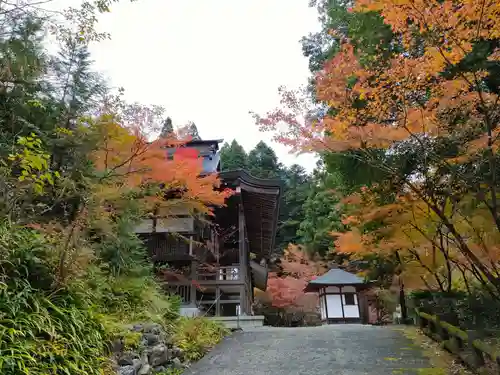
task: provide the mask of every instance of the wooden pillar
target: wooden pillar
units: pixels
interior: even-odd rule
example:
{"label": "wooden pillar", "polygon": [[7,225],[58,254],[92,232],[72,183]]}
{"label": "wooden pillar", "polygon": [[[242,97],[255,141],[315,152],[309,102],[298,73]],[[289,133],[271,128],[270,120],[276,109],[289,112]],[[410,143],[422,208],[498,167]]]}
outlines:
{"label": "wooden pillar", "polygon": [[192,256],[193,254],[193,237],[191,234],[189,237],[189,255]]}
{"label": "wooden pillar", "polygon": [[220,310],[220,287],[218,286],[216,286],[215,293],[215,297],[216,301],[215,305],[216,309],[215,315],[218,316],[220,316],[221,311]]}
{"label": "wooden pillar", "polygon": [[345,323],[345,319],[344,304],[344,296],[342,292],[342,288],[343,287],[339,286],[340,298],[340,300],[342,312],[343,323]]}
{"label": "wooden pillar", "polygon": [[196,260],[192,260],[191,265],[190,280],[191,278],[190,297],[190,304],[194,306],[196,305],[196,299],[197,289],[195,284],[198,284],[192,281],[197,280],[197,273],[198,263]]}
{"label": "wooden pillar", "polygon": [[239,315],[244,315],[246,314],[245,305],[246,287],[245,285],[241,285],[240,288],[240,302],[239,306],[240,311]]}
{"label": "wooden pillar", "polygon": [[356,286],[356,294],[355,294],[357,301],[358,305],[359,317],[362,324],[366,324],[366,318],[367,314],[365,314],[365,309],[366,303],[364,294],[360,292]]}
{"label": "wooden pillar", "polygon": [[248,265],[247,254],[247,250],[245,242],[245,221],[242,198],[241,195],[241,190],[237,191],[240,195],[240,199],[238,203],[238,222],[239,244],[239,252],[240,274],[240,280],[243,285],[243,287],[240,292],[240,303],[241,309],[243,314],[250,314],[248,303],[247,285],[248,279],[247,271]]}
{"label": "wooden pillar", "polygon": [[326,288],[323,288],[323,297],[322,297],[324,300],[325,310],[326,320],[326,324],[329,324],[329,320],[328,303],[326,291]]}
{"label": "wooden pillar", "polygon": [[[190,291],[190,302],[189,300],[190,305],[195,306],[196,306],[196,297],[197,291],[196,284],[198,283],[192,282],[198,279],[197,278],[197,272],[198,264],[197,260],[193,259],[191,262],[190,278],[191,282]],[[189,240],[189,255],[193,257],[193,237],[194,236],[190,235]]]}

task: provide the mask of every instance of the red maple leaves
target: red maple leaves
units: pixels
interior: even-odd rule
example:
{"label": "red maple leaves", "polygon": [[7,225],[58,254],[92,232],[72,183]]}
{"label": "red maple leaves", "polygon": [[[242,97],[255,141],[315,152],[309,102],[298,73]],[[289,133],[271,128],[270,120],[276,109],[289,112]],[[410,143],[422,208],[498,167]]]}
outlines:
{"label": "red maple leaves", "polygon": [[285,251],[281,261],[284,276],[280,277],[275,273],[271,273],[268,282],[267,294],[269,295],[272,305],[279,308],[294,308],[304,310],[308,310],[315,309],[317,305],[317,295],[309,293],[304,293],[304,289],[309,281],[315,278],[318,274],[322,274],[326,268],[320,261],[312,259],[307,254],[305,250],[295,245],[290,245]]}

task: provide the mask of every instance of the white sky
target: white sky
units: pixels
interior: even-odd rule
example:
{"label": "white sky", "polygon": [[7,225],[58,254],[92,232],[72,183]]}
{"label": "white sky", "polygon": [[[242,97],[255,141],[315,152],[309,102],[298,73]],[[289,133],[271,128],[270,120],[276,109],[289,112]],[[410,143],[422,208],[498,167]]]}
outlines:
{"label": "white sky", "polygon": [[[202,139],[222,138],[228,142],[235,138],[248,152],[260,139],[270,143],[270,135],[259,132],[248,111],[263,114],[279,105],[278,86],[283,85],[292,88],[305,84],[309,75],[307,59],[302,56],[300,38],[319,28],[315,9],[308,7],[308,0],[140,0],[132,3],[122,0],[112,7],[112,12],[102,17],[99,28],[110,33],[112,39],[92,46],[92,52],[97,68],[109,78],[113,86],[124,87],[127,100],[164,106],[176,126],[195,121]],[[286,164],[299,163],[311,172],[316,160],[311,154],[298,157],[289,154],[284,146],[272,144],[280,160]],[[79,0],[63,0],[64,7]]]}

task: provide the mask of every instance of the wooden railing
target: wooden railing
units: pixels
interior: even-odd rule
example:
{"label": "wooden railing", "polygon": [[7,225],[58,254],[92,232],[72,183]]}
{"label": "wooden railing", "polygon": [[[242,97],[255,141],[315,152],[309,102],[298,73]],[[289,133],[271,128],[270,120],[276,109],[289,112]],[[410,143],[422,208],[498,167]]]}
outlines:
{"label": "wooden railing", "polygon": [[207,280],[220,281],[236,281],[240,280],[240,269],[239,265],[235,265],[231,266],[219,266],[207,267],[199,268],[197,275],[199,281]]}
{"label": "wooden railing", "polygon": [[175,283],[175,285],[172,284],[174,283],[169,283],[164,286],[166,292],[180,296],[183,303],[190,303],[191,299],[191,283]]}
{"label": "wooden railing", "polygon": [[152,233],[148,234],[142,234],[140,237],[144,242],[151,257],[156,261],[164,261],[170,257],[184,257],[190,255],[190,245],[185,239],[167,235],[164,233]]}
{"label": "wooden railing", "polygon": [[460,358],[460,360],[474,370],[485,374],[492,373],[498,374],[500,371],[500,355],[495,354],[496,350],[491,347],[479,339],[471,339],[468,333],[455,326],[440,320],[438,316],[425,313],[417,309],[416,313],[418,324],[424,333],[436,341],[441,343],[448,351]]}
{"label": "wooden railing", "polygon": [[[188,273],[184,275],[184,280],[165,280],[164,285],[164,290],[168,293],[176,294],[180,296],[183,303],[189,303],[191,300],[191,294],[193,285],[196,286],[201,287],[209,285],[224,284],[226,282],[230,283],[241,280],[240,268],[237,264],[232,266],[214,266],[204,267],[199,269],[195,280],[190,280]],[[235,303],[235,301],[227,301],[227,303]]]}

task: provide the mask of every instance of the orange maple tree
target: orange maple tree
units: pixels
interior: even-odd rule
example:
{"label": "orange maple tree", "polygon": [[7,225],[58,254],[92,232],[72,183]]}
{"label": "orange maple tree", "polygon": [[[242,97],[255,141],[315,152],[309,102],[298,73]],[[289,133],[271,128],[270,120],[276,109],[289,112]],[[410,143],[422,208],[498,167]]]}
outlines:
{"label": "orange maple tree", "polygon": [[[159,187],[159,190],[153,190],[154,194],[145,196],[144,201],[150,211],[154,207],[163,215],[168,215],[170,210],[180,205],[192,212],[195,210],[203,214],[211,214],[211,206],[220,206],[224,204],[226,198],[231,194],[230,190],[220,189],[220,181],[216,173],[208,174],[203,174],[202,158],[197,155],[187,155],[184,151],[188,148],[180,148],[189,140],[180,140],[172,138],[157,138],[151,141],[148,139],[149,135],[141,126],[127,127],[115,122],[111,117],[98,122],[97,129],[99,135],[100,145],[92,154],[92,158],[98,171],[102,174],[102,182],[106,181],[105,188],[112,194],[122,191],[139,188],[144,189],[152,186]],[[167,155],[167,148],[178,148],[171,159]],[[179,193],[170,198],[166,198],[171,191]],[[104,193],[103,198],[108,198]]]}
{"label": "orange maple tree", "polygon": [[[427,1],[357,0],[352,12],[377,11],[392,29],[403,52],[395,52],[388,59],[376,56],[368,64],[358,57],[355,46],[346,38],[341,41],[340,51],[326,63],[316,77],[316,99],[330,110],[323,116],[312,115],[307,105],[293,92],[283,92],[283,107],[257,120],[262,129],[274,131],[277,139],[299,152],[319,151],[342,152],[349,150],[363,151],[367,161],[386,172],[397,181],[397,194],[406,199],[399,198],[389,205],[363,201],[363,214],[350,218],[353,230],[345,234],[334,234],[340,237],[338,245],[349,251],[374,251],[374,243],[380,249],[422,249],[422,253],[413,253],[414,257],[433,249],[440,240],[434,239],[434,234],[444,233],[448,243],[446,252],[452,251],[454,260],[481,281],[492,285],[500,292],[496,262],[500,254],[495,243],[500,231],[500,214],[497,201],[498,189],[497,168],[499,95],[484,84],[490,72],[482,68],[467,69],[462,63],[472,54],[477,43],[491,41],[493,46],[500,36],[500,10],[495,0],[473,0],[464,2],[433,0]],[[370,158],[370,149],[386,149],[393,153],[405,142],[426,149],[426,169],[418,175],[404,175],[393,165]],[[377,215],[379,220],[405,223],[409,236],[400,231],[380,242],[380,231],[367,235],[362,226],[366,221],[375,219]],[[457,151],[448,155],[437,154],[428,140],[458,140]],[[470,170],[473,165],[484,165],[484,170],[473,182],[464,170]],[[488,57],[489,62],[499,64],[500,51],[497,47]],[[439,198],[429,186],[439,184],[447,189]],[[414,218],[414,213],[424,211],[427,228],[421,226],[422,219]],[[421,267],[430,264],[422,258]],[[436,179],[438,170],[443,179]],[[390,232],[391,226],[380,229]]]}
{"label": "orange maple tree", "polygon": [[86,198],[80,200],[72,221],[68,224],[55,223],[39,226],[40,230],[62,237],[63,246],[60,250],[59,281],[63,282],[67,277],[69,265],[74,264],[72,256],[80,256],[74,249],[79,249],[78,240],[85,241],[85,234],[89,227],[100,233],[112,236],[117,227],[117,219],[130,209],[132,200],[138,211],[133,215],[137,218],[147,215],[156,215],[167,218],[180,212],[199,217],[213,214],[213,207],[224,205],[226,198],[233,194],[231,190],[221,188],[218,174],[203,174],[203,160],[196,155],[174,154],[171,159],[167,154],[167,148],[180,149],[188,140],[167,139],[150,137],[148,122],[127,123],[119,121],[119,116],[105,112],[96,118],[86,120],[86,124],[75,129],[65,131],[60,135],[69,139],[84,139],[91,145],[88,157],[93,164],[93,173],[87,178],[88,183],[80,193]]}

